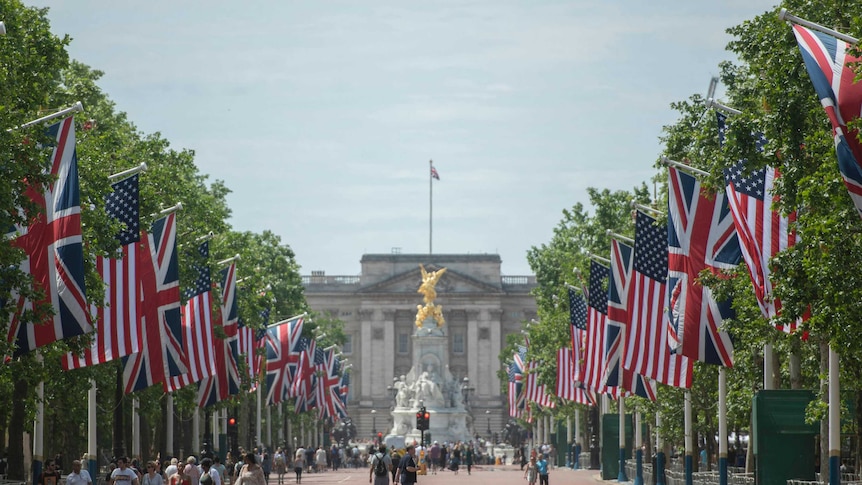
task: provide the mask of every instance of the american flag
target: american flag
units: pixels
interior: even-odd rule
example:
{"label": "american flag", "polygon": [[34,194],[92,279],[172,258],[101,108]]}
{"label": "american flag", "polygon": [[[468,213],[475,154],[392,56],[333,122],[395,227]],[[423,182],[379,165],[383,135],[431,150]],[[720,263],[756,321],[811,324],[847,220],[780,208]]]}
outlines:
{"label": "american flag", "polygon": [[96,263],[97,270],[105,286],[103,306],[98,308],[91,305],[91,312],[97,315],[95,335],[90,347],[86,349],[79,355],[67,353],[61,361],[64,370],[74,369],[101,364],[139,351],[141,334],[137,304],[140,296],[138,288],[136,270],[136,255],[140,238],[139,209],[139,175],[136,174],[112,185],[113,191],[105,197],[107,215],[124,224],[124,228],[116,235],[121,247],[119,257],[98,257]]}
{"label": "american flag", "polygon": [[435,167],[432,165],[430,168],[430,173],[431,177],[437,180],[440,180],[439,174]]}
{"label": "american flag", "polygon": [[46,188],[30,186],[27,190],[27,197],[41,209],[27,227],[17,226],[8,231],[7,238],[12,240],[12,245],[24,251],[26,257],[20,264],[20,270],[31,275],[35,286],[44,296],[35,306],[50,305],[55,313],[44,322],[22,322],[22,316],[34,308],[34,304],[16,292],[11,293],[9,301],[16,305],[9,321],[7,341],[16,345],[15,355],[19,355],[56,341],[88,333],[93,330],[85,294],[84,265],[81,225],[79,184],[75,143],[74,120],[69,117],[49,127],[48,132],[56,141],[51,158],[50,173],[57,179]]}
{"label": "american flag", "polygon": [[[770,319],[780,314],[781,301],[774,297],[772,283],[770,279],[770,259],[783,250],[795,245],[797,241],[796,233],[790,230],[790,225],[796,221],[796,211],[792,212],[789,216],[784,216],[772,207],[777,198],[772,193],[775,179],[779,176],[779,171],[771,166],[752,171],[747,169],[747,161],[743,160],[724,170],[727,197],[740,242],[743,257],[748,267],[756,298],[764,317]],[[790,333],[796,331],[797,321],[777,326],[785,332]],[[717,113],[718,124],[722,133],[726,122],[725,115]]]}
{"label": "american flag", "polygon": [[153,223],[150,233],[145,235],[138,256],[137,271],[141,287],[142,343],[140,352],[123,358],[125,392],[130,393],[158,383],[165,383],[169,377],[180,375],[188,371],[188,362],[184,345],[181,322],[179,280],[176,246],[176,215],[172,213]]}
{"label": "american flag", "polygon": [[574,379],[580,383],[582,380],[583,357],[584,347],[584,340],[586,332],[587,314],[587,308],[586,301],[582,293],[570,287],[568,292],[570,319],[570,333],[571,347],[573,351]]}
{"label": "american flag", "polygon": [[636,212],[635,243],[632,279],[630,283],[628,305],[630,320],[625,351],[624,367],[664,384],[676,387],[690,388],[692,380],[692,361],[687,357],[671,353],[670,344],[671,329],[665,307],[668,302],[665,283],[667,276],[668,255],[667,248],[668,233],[666,225],[657,225],[655,219],[641,212]]}
{"label": "american flag", "polygon": [[[211,290],[212,286],[210,269],[207,263],[209,259],[209,243],[206,241],[198,246],[198,262],[193,265],[195,278],[192,284],[183,291],[183,297],[186,301],[183,307],[182,322],[185,347],[188,354],[189,367],[187,373],[169,379],[165,388],[165,392],[171,392],[214,375],[216,371],[213,325],[214,318],[212,314],[211,301]],[[215,316],[216,321],[221,316],[218,310]]]}
{"label": "american flag", "polygon": [[611,250],[610,278],[608,292],[608,314],[606,322],[605,349],[606,366],[603,370],[602,384],[608,387],[618,387],[634,394],[655,401],[656,391],[656,386],[655,382],[636,373],[629,369],[625,369],[622,363],[629,319],[628,305],[628,295],[632,269],[633,255],[634,251],[632,247],[613,238]]}
{"label": "american flag", "polygon": [[534,361],[530,361],[527,365],[528,372],[526,378],[526,399],[543,407],[548,407],[553,408],[555,406],[550,394],[546,391],[546,385],[538,383],[538,363]]}
{"label": "american flag", "polygon": [[317,380],[316,393],[316,397],[318,408],[318,415],[319,419],[332,421],[338,417],[339,413],[336,405],[341,402],[340,395],[341,377],[338,373],[339,369],[339,363],[334,350],[329,350],[324,352],[324,361],[322,365],[322,370]]}
{"label": "american flag", "polygon": [[221,338],[216,335],[214,340],[215,366],[216,372],[212,375],[201,380],[198,391],[198,403],[200,407],[208,407],[239,393],[241,382],[238,367],[238,319],[236,291],[236,264],[232,263],[221,272],[221,303],[220,308],[221,320],[220,324],[225,337]]}
{"label": "american flag", "polygon": [[860,117],[862,106],[862,82],[855,82],[856,73],[851,66],[861,60],[847,53],[849,46],[846,42],[824,33],[814,31],[795,24],[793,28],[804,62],[817,94],[833,127],[833,135],[837,154],[839,169],[858,213],[862,216],[862,150],[862,146],[858,139],[858,130],[848,130],[847,123]]}
{"label": "american flag", "polygon": [[724,320],[736,317],[729,301],[717,301],[711,289],[701,284],[698,279],[701,271],[707,270],[719,276],[722,270],[733,270],[741,260],[740,245],[725,194],[721,193],[712,194],[707,192],[695,177],[676,168],[669,167],[668,283],[667,290],[670,294],[671,325],[675,328],[681,347],[681,355],[710,364],[733,367],[733,345],[728,333],[720,329]]}
{"label": "american flag", "polygon": [[586,340],[584,348],[584,368],[581,376],[584,387],[599,393],[605,393],[610,390],[601,383],[602,372],[605,366],[605,330],[608,305],[607,282],[609,275],[609,268],[591,260],[590,268],[589,285],[587,294],[588,306],[588,320],[586,334]]}
{"label": "american flag", "polygon": [[572,349],[566,348],[559,348],[557,354],[557,367],[556,394],[559,399],[592,406],[595,402],[595,396],[577,383],[574,378],[574,370],[573,353]]}
{"label": "american flag", "polygon": [[266,400],[269,405],[277,404],[286,398],[290,393],[290,376],[288,366],[291,349],[295,347],[301,337],[303,328],[304,316],[298,316],[284,322],[268,327],[266,331],[265,343],[266,359]]}
{"label": "american flag", "polygon": [[266,331],[259,331],[247,325],[241,320],[239,320],[238,333],[238,352],[245,368],[245,375],[250,381],[252,390],[256,389],[256,378],[260,373],[262,357],[259,355],[258,350],[263,348],[264,344],[263,338]]}

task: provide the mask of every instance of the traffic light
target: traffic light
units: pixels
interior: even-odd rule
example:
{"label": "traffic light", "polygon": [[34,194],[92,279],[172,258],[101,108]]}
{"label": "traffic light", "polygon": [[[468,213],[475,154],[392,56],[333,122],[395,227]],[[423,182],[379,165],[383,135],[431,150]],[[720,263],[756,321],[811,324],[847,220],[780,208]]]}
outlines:
{"label": "traffic light", "polygon": [[237,421],[235,417],[229,417],[227,420],[228,431],[231,431],[236,429],[236,427]]}
{"label": "traffic light", "polygon": [[430,413],[427,412],[425,407],[423,406],[416,415],[417,419],[417,430],[424,431],[430,429]]}

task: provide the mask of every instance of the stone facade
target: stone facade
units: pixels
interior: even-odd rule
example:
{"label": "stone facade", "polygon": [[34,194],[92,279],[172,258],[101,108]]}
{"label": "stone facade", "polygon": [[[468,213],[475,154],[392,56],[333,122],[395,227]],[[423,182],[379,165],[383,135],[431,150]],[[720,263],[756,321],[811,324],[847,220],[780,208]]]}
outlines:
{"label": "stone facade", "polygon": [[348,340],[342,351],[352,364],[348,410],[357,426],[360,437],[370,438],[375,430],[386,435],[391,424],[390,412],[394,405],[393,378],[407,374],[413,364],[413,335],[416,328],[414,322],[417,306],[422,304],[422,296],[417,290],[421,282],[420,264],[430,271],[446,267],[447,271],[437,283],[437,304],[442,306],[448,343],[450,372],[461,382],[466,376],[474,390],[469,397],[475,432],[485,438],[488,428],[499,433],[507,421],[506,396],[501,390],[499,355],[507,334],[520,331],[522,323],[536,317],[536,303],[529,291],[536,286],[535,276],[502,276],[500,255],[473,255],[365,254],[361,260],[360,276],[328,276],[319,270],[303,278],[306,298],[312,310],[328,314],[343,321]]}

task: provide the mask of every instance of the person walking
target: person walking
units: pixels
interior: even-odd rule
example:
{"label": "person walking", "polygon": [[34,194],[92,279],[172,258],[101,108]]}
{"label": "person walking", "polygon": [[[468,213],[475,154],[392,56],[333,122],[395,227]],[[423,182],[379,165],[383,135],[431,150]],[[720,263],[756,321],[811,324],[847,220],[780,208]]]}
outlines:
{"label": "person walking", "polygon": [[471,471],[473,463],[474,458],[474,454],[473,445],[471,441],[466,447],[464,454],[464,461],[469,475],[471,475]]}
{"label": "person walking", "polygon": [[141,485],[164,485],[164,481],[162,475],[156,471],[156,463],[151,461],[146,464],[146,471],[143,475],[141,479]]}
{"label": "person walking", "polygon": [[408,445],[406,449],[407,453],[402,459],[396,476],[396,483],[400,483],[402,485],[412,485],[416,483],[417,477],[418,466],[415,455],[415,447],[412,445]]}
{"label": "person walking", "polygon": [[286,472],[286,458],[285,454],[280,446],[276,451],[274,458],[274,463],[278,481],[278,485],[283,485],[284,481],[284,476]]}
{"label": "person walking", "polygon": [[299,448],[296,452],[293,464],[295,475],[296,473],[296,482],[297,484],[301,483],[302,474],[305,467],[305,451],[303,448]]}
{"label": "person walking", "polygon": [[396,476],[399,466],[400,468],[401,457],[397,451],[396,451],[393,446],[393,450],[390,456],[391,464],[391,470],[392,482],[393,484],[397,483],[396,480]]}
{"label": "person walking", "polygon": [[539,485],[548,485],[549,474],[549,470],[547,458],[546,454],[542,454],[536,463],[537,470],[539,475]]}
{"label": "person walking", "polygon": [[267,483],[261,467],[257,462],[257,457],[252,453],[246,453],[244,456],[244,464],[238,475],[234,485],[266,485]]}
{"label": "person walking", "polygon": [[535,457],[531,457],[529,462],[526,466],[524,477],[528,482],[529,485],[536,485],[537,477],[538,477],[537,462]]}
{"label": "person walking", "polygon": [[66,482],[67,485],[92,485],[92,479],[88,471],[82,469],[82,463],[79,459],[72,462],[72,472],[67,475]]}
{"label": "person walking", "polygon": [[380,445],[378,451],[372,455],[369,471],[369,483],[373,483],[373,485],[389,485],[389,475],[392,468],[392,464],[391,459],[386,452],[386,445]]}

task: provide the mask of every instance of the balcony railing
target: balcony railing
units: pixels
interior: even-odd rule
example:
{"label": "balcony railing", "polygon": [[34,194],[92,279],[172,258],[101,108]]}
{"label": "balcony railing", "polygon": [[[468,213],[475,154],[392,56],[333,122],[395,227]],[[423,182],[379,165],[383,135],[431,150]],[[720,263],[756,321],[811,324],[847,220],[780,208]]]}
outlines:
{"label": "balcony railing", "polygon": [[333,275],[329,276],[321,275],[304,275],[301,277],[303,286],[316,285],[353,285],[358,286],[361,282],[361,276],[341,275]]}

